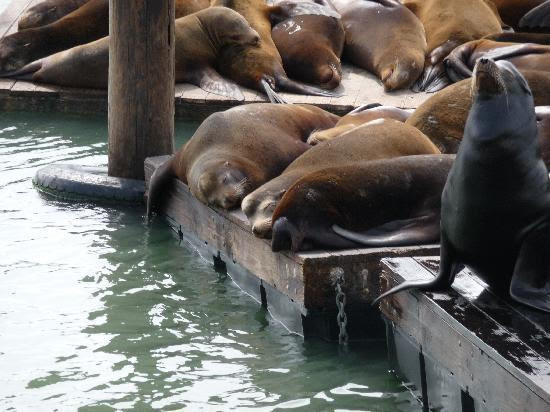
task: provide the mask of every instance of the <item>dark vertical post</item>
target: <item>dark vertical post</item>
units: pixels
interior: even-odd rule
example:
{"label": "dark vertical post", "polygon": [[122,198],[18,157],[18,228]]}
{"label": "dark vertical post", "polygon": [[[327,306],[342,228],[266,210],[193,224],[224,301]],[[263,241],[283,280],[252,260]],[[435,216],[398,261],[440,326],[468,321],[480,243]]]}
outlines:
{"label": "dark vertical post", "polygon": [[174,69],[175,44],[174,23],[175,14],[174,0],[109,0],[109,31],[110,35],[109,56],[108,113],[109,137],[109,151],[108,172],[110,176],[140,179],[144,179],[144,159],[149,156],[171,154],[174,149]]}

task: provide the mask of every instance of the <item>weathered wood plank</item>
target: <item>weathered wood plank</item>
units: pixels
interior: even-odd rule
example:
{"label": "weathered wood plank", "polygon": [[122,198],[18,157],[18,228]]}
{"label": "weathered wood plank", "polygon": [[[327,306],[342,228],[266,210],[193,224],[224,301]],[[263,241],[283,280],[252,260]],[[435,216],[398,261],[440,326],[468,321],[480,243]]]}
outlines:
{"label": "weathered wood plank", "polygon": [[[518,338],[516,323],[525,321],[519,316],[506,327],[476,306],[478,294],[488,293],[466,270],[457,275],[452,291],[448,293],[432,293],[406,292],[395,295],[385,300],[381,305],[382,312],[395,326],[417,343],[421,350],[451,374],[461,388],[472,396],[476,401],[489,406],[489,410],[508,411],[526,410],[535,411],[549,410],[550,404],[550,365],[547,360]],[[424,279],[434,275],[412,258],[383,259],[382,278],[387,281],[387,288],[405,280]],[[496,309],[505,303],[493,301]],[[428,382],[428,386],[440,384],[437,382]],[[464,295],[458,291],[469,291]]]}

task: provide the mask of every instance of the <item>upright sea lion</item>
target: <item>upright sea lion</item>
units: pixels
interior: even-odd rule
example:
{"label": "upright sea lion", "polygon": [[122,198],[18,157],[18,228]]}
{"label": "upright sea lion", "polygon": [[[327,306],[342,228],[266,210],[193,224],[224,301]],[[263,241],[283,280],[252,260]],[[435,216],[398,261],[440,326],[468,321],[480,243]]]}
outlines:
{"label": "upright sea lion", "polygon": [[329,129],[316,131],[311,134],[307,142],[312,145],[341,136],[345,133],[359,126],[374,120],[381,119],[393,119],[404,123],[413,112],[410,110],[402,109],[389,106],[383,106],[376,103],[363,105],[353,110],[341,118],[334,127]]}
{"label": "upright sea lion", "polygon": [[403,156],[423,154],[439,154],[439,151],[428,138],[416,129],[396,120],[388,119],[357,127],[341,136],[337,139],[320,144],[307,151],[291,163],[281,175],[264,184],[243,199],[242,208],[251,223],[254,234],[259,237],[269,237],[271,232],[271,218],[278,203],[285,193],[287,189],[299,179],[308,174],[326,168],[347,165],[358,162]]}
{"label": "upright sea lion", "polygon": [[[359,242],[372,246],[396,246],[437,242],[439,235],[439,220],[441,193],[454,158],[452,155],[417,155],[355,163],[347,166],[327,168],[307,175],[290,187],[279,203],[273,215],[272,251],[288,250],[297,251],[303,249],[306,242],[322,248],[358,248]],[[347,230],[359,231],[363,233],[352,233]]]}
{"label": "upright sea lion", "polygon": [[223,50],[219,57],[224,63],[220,67],[220,72],[237,83],[250,88],[259,90],[266,93],[271,102],[284,102],[276,93],[277,89],[295,93],[325,96],[335,96],[335,94],[309,85],[302,84],[288,78],[283,68],[282,59],[271,37],[271,28],[270,15],[272,8],[268,6],[264,0],[212,0],[212,6],[223,6],[228,7],[240,13],[258,33],[261,39],[259,47],[234,48]]}
{"label": "upright sea lion", "polygon": [[[17,70],[28,63],[49,55],[80,45],[88,43],[108,35],[109,29],[109,0],[91,0],[82,6],[53,23],[20,31],[5,37],[0,42],[0,73]],[[209,0],[176,0],[176,18],[182,17],[205,8],[209,5]]]}
{"label": "upright sea lion", "polygon": [[336,8],[341,15],[346,33],[346,41],[344,49],[344,57],[354,64],[377,75],[387,91],[408,88],[415,82],[422,72],[427,47],[424,29],[418,18],[396,0],[332,0]]}
{"label": "upright sea lion", "polygon": [[[433,95],[416,109],[406,123],[417,128],[432,140],[443,153],[456,153],[463,136],[467,117],[472,104],[471,90],[472,86],[471,79],[467,79],[451,85]],[[524,76],[527,80],[532,90],[536,105],[546,106],[550,104],[550,77],[547,72],[531,71],[525,71]],[[550,166],[550,157],[545,159]]]}
{"label": "upright sea lion", "polygon": [[[224,49],[231,48],[256,47],[260,41],[257,33],[239,13],[227,8],[218,7],[205,9],[193,14],[176,20],[175,27],[175,78],[176,82],[189,82],[213,93],[228,96],[237,100],[243,100],[244,96],[237,85],[221,77],[216,68],[221,64],[219,56]],[[25,78],[38,82],[68,86],[106,89],[108,84],[109,36],[102,39],[61,52],[36,61],[9,75],[10,77]]]}
{"label": "upright sea lion", "polygon": [[18,21],[18,30],[22,30],[30,28],[42,26],[53,22],[73,11],[77,9],[90,0],[44,0],[26,10],[21,16]]}
{"label": "upright sea lion", "polygon": [[486,39],[481,39],[466,43],[456,48],[445,58],[444,62],[448,76],[454,82],[462,80],[466,78],[471,77],[473,69],[478,59],[483,58],[489,58],[496,61],[501,60],[506,60],[512,63],[521,71],[528,70],[533,70],[546,71],[550,74],[550,46],[531,43],[521,43],[499,42]]}
{"label": "upright sea lion", "polygon": [[540,156],[533,98],[526,80],[512,64],[506,61],[496,62],[482,58],[476,65],[473,85],[474,101],[468,117],[464,138],[442,194],[440,267],[438,276],[430,281],[406,282],[381,295],[377,300],[405,289],[440,290],[449,288],[463,265],[468,266],[482,278],[495,293],[550,313],[550,183],[547,169]]}
{"label": "upright sea lion", "polygon": [[424,72],[414,87],[414,91],[423,91],[434,92],[446,86],[448,82],[442,60],[455,48],[461,44],[478,39],[493,33],[498,33],[502,31],[502,24],[494,5],[487,0],[402,0],[403,4],[411,10],[420,20],[425,28],[428,54],[424,67]]}
{"label": "upright sea lion", "polygon": [[147,205],[148,217],[170,177],[175,176],[188,185],[191,193],[203,203],[227,209],[238,207],[243,197],[262,184],[280,174],[286,166],[310,147],[304,142],[313,129],[333,126],[339,117],[314,106],[259,103],[235,107],[225,111],[212,114],[202,123],[188,142],[166,162],[156,170],[150,181]]}
{"label": "upright sea lion", "polygon": [[282,58],[284,69],[290,77],[304,82],[316,84],[328,89],[333,89],[340,84],[342,73],[340,58],[344,47],[345,33],[339,15],[331,9],[314,3],[295,1],[283,1],[278,3],[270,15],[273,23],[272,38]]}

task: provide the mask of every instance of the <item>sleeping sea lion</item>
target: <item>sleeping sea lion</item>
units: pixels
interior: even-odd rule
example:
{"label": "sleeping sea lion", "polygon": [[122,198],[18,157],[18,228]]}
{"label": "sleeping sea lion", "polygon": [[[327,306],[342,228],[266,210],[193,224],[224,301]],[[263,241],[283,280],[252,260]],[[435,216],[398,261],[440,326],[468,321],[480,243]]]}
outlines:
{"label": "sleeping sea lion", "polygon": [[550,46],[531,43],[520,43],[500,42],[484,39],[469,42],[455,48],[444,60],[445,68],[450,79],[454,82],[462,80],[466,78],[471,77],[473,69],[478,59],[483,58],[489,58],[495,61],[506,60],[512,63],[521,71],[528,70],[533,70],[546,71],[550,76]]}
{"label": "sleeping sea lion", "polygon": [[90,0],[45,0],[27,9],[21,16],[18,21],[18,30],[22,30],[30,28],[42,26],[53,22],[70,13]]}
{"label": "sleeping sea lion", "polygon": [[527,13],[520,19],[519,25],[521,29],[530,29],[532,30],[541,29],[545,32],[550,32],[550,0],[547,0]]}
{"label": "sleeping sea lion", "polygon": [[377,119],[393,119],[404,123],[412,113],[412,110],[402,109],[390,106],[383,106],[376,103],[363,105],[353,110],[341,118],[333,128],[313,132],[308,139],[307,143],[313,145],[341,136],[345,133],[361,125]]}
{"label": "sleeping sea lion", "polygon": [[[90,0],[77,9],[58,20],[44,26],[27,29],[9,35],[0,40],[0,73],[14,71],[33,61],[76,46],[88,43],[109,35],[109,0]],[[182,17],[205,8],[209,6],[209,0],[175,0],[176,6],[176,18]]]}
{"label": "sleeping sea lion", "polygon": [[[466,79],[460,82],[453,84],[436,93],[418,107],[411,116],[406,123],[417,128],[430,138],[443,153],[456,153],[463,136],[467,117],[472,104],[471,92],[472,84],[471,79]],[[533,94],[536,105],[545,106],[550,105],[550,77],[547,72],[531,71],[524,71],[523,74],[529,84]],[[545,158],[546,162],[550,165],[550,158]]]}
{"label": "sleeping sea lion", "polygon": [[340,59],[344,45],[345,35],[344,29],[340,20],[340,15],[331,9],[315,3],[295,1],[283,1],[276,4],[270,15],[273,26],[271,34],[274,42],[282,58],[284,68],[289,77],[308,83],[312,83],[327,89],[333,89],[340,85],[342,73]]}
{"label": "sleeping sea lion", "polygon": [[421,154],[439,154],[439,151],[428,138],[416,129],[394,119],[386,119],[357,127],[334,140],[322,143],[308,150],[289,165],[281,175],[264,184],[243,199],[242,208],[252,226],[253,233],[259,237],[269,237],[271,232],[271,218],[278,203],[289,187],[302,177],[313,172],[329,167],[341,166],[365,161]]}
{"label": "sleeping sea lion", "polygon": [[[205,9],[193,14],[176,20],[175,25],[175,82],[188,82],[196,85],[207,91],[240,100],[245,98],[238,86],[220,76],[216,69],[220,65],[219,54],[227,48],[258,47],[259,36],[239,13],[227,8],[219,7]],[[23,78],[37,82],[68,86],[106,89],[108,82],[109,48],[109,36],[99,40],[48,56],[30,64],[17,71],[6,75],[10,77]]]}
{"label": "sleeping sea lion", "polygon": [[262,184],[278,175],[296,158],[311,147],[304,142],[312,129],[332,127],[339,117],[314,106],[308,105],[258,103],[234,107],[228,110],[212,114],[201,124],[192,137],[180,150],[154,172],[149,184],[149,193],[147,201],[148,217],[152,211],[152,207],[157,201],[170,177],[175,176],[188,185],[192,194],[203,203],[226,209],[230,209],[239,206],[243,197]]}
{"label": "sleeping sea lion", "polygon": [[[272,251],[290,250],[295,251],[304,249],[306,241],[316,247],[338,249],[359,247],[359,243],[374,247],[406,245],[437,242],[439,235],[439,220],[441,193],[453,161],[454,155],[417,155],[355,163],[350,165],[328,168],[306,175],[289,188],[273,213]],[[347,230],[359,231],[363,233],[352,233]]]}
{"label": "sleeping sea lion", "polygon": [[223,50],[220,54],[220,59],[223,63],[219,68],[221,73],[241,85],[264,92],[272,102],[285,102],[275,91],[282,90],[293,93],[326,96],[337,96],[333,93],[310,85],[302,84],[296,81],[289,79],[283,68],[282,59],[271,37],[271,29],[270,14],[273,8],[266,4],[265,0],[212,0],[212,6],[223,6],[228,7],[238,12],[247,20],[251,27],[257,31],[261,39],[259,47],[232,48]]}
{"label": "sleeping sea lion", "polygon": [[403,4],[411,10],[420,20],[424,26],[426,34],[428,54],[424,66],[424,71],[422,75],[414,86],[412,90],[432,92],[439,90],[449,84],[443,64],[443,59],[456,47],[466,42],[478,39],[490,34],[502,32],[502,23],[495,7],[489,0],[402,0]]}
{"label": "sleeping sea lion", "polygon": [[463,265],[468,266],[484,280],[494,292],[545,312],[550,312],[550,185],[547,169],[540,156],[533,98],[526,80],[512,64],[506,61],[495,62],[488,59],[480,59],[475,67],[473,85],[474,101],[467,120],[464,138],[442,194],[440,267],[438,276],[431,281],[406,282],[381,295],[377,300],[406,289],[441,290],[449,288]]}
{"label": "sleeping sea lion", "polygon": [[423,69],[427,45],[424,29],[418,18],[396,0],[332,0],[336,8],[341,15],[346,33],[346,41],[344,49],[344,57],[354,64],[377,75],[384,85],[386,91],[409,88],[419,77]]}
{"label": "sleeping sea lion", "polygon": [[505,24],[511,27],[516,31],[520,31],[519,21],[525,14],[546,1],[547,0],[491,0],[497,8],[500,17]]}

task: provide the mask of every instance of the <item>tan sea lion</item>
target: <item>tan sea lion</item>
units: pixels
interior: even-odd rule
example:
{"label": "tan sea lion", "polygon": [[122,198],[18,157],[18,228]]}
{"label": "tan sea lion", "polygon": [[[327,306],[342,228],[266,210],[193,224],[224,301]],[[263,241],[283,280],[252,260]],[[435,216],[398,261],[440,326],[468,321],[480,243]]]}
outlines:
{"label": "tan sea lion", "polygon": [[412,113],[412,110],[402,109],[390,106],[384,106],[376,103],[363,105],[353,110],[341,118],[333,128],[313,132],[308,139],[308,144],[315,145],[320,143],[340,136],[359,126],[377,119],[393,119],[398,121],[405,122]]}
{"label": "tan sea lion", "polygon": [[[406,123],[417,128],[430,138],[443,153],[456,153],[463,136],[466,121],[472,102],[471,93],[472,83],[470,78],[449,86],[433,95],[416,109]],[[524,71],[523,74],[531,88],[536,105],[543,106],[550,106],[550,77],[547,72],[531,71]],[[550,158],[544,159],[550,166]]]}
{"label": "tan sea lion", "polygon": [[285,102],[275,91],[282,90],[302,94],[325,96],[335,96],[336,94],[289,79],[283,68],[282,59],[271,37],[271,29],[270,14],[274,8],[267,5],[265,0],[212,0],[212,6],[223,6],[231,8],[241,14],[258,33],[261,39],[259,47],[232,48],[223,50],[219,57],[223,63],[219,68],[222,74],[241,85],[264,92],[269,98],[271,102]]}
{"label": "tan sea lion", "polygon": [[42,26],[53,22],[70,13],[90,0],[45,0],[27,9],[21,16],[18,21],[18,30],[22,30],[30,28]]}
{"label": "tan sea lion", "polygon": [[[177,19],[175,25],[176,50],[175,55],[175,82],[188,82],[196,85],[207,91],[240,100],[245,99],[238,86],[220,76],[216,69],[220,64],[219,55],[226,48],[256,47],[259,42],[259,36],[239,13],[227,8],[218,7],[205,9],[191,15]],[[37,82],[68,86],[106,89],[108,84],[109,40],[108,36],[99,40],[48,56],[30,64],[8,75],[12,77],[28,79]]]}
{"label": "tan sea lion", "polygon": [[354,64],[377,75],[387,91],[409,88],[418,78],[422,72],[427,49],[426,38],[423,26],[417,17],[396,0],[331,0],[341,15],[346,33],[346,41],[344,49],[344,57]]}
{"label": "tan sea lion", "polygon": [[[439,223],[441,195],[447,176],[454,159],[454,155],[417,155],[355,163],[345,166],[328,168],[306,175],[289,188],[273,213],[272,251],[289,250],[298,251],[309,247],[337,249],[359,247],[358,241],[373,247],[396,246],[437,242],[439,238]],[[343,237],[339,233],[355,237],[356,242]]]}
{"label": "tan sea lion", "polygon": [[348,165],[357,162],[421,154],[440,154],[439,150],[428,138],[416,129],[396,120],[390,119],[384,119],[357,127],[334,140],[322,143],[307,151],[291,163],[281,175],[264,184],[243,199],[242,208],[251,224],[254,234],[259,237],[269,237],[271,233],[271,221],[274,210],[288,188],[299,179],[310,173],[329,167]]}
{"label": "tan sea lion", "polygon": [[[0,42],[0,73],[16,70],[33,61],[76,46],[88,43],[108,35],[109,29],[109,0],[91,0],[77,9],[56,21],[47,25],[23,30],[5,37]],[[209,0],[176,0],[176,18],[182,17],[205,8],[209,5]]]}
{"label": "tan sea lion", "polygon": [[502,32],[502,23],[495,7],[489,0],[402,0],[403,4],[411,10],[420,20],[425,28],[428,54],[424,66],[424,71],[422,75],[414,86],[412,90],[434,92],[449,84],[443,64],[443,59],[456,47],[466,42],[478,39],[490,34]]}
{"label": "tan sea lion", "polygon": [[444,60],[445,68],[450,79],[455,82],[471,77],[473,69],[477,61],[481,58],[489,58],[495,61],[504,60],[511,62],[521,71],[526,70],[533,70],[546,71],[550,74],[550,46],[531,43],[521,43],[499,42],[486,39],[481,39],[466,43],[454,49]]}
{"label": "tan sea lion", "polygon": [[308,83],[312,83],[327,89],[334,89],[340,84],[342,73],[340,58],[344,47],[345,33],[339,15],[331,9],[315,3],[295,1],[283,1],[278,3],[270,15],[273,23],[272,38],[282,58],[284,68],[289,77]]}
{"label": "tan sea lion", "polygon": [[188,185],[192,194],[203,203],[226,209],[236,208],[240,205],[242,198],[262,184],[278,175],[297,157],[311,147],[304,142],[314,128],[332,127],[339,117],[314,106],[306,105],[257,103],[234,107],[228,110],[212,114],[202,123],[188,142],[166,162],[156,170],[150,180],[147,206],[148,216],[172,176],[176,177]]}

